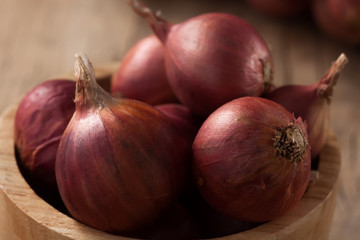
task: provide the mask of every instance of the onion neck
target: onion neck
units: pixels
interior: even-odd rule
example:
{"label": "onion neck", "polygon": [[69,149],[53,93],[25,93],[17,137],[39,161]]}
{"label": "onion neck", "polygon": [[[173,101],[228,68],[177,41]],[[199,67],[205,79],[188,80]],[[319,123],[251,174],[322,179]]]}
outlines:
{"label": "onion neck", "polygon": [[106,105],[106,101],[111,101],[112,99],[111,95],[109,94],[97,84],[93,67],[91,63],[86,55],[82,53],[74,55],[76,59],[75,64],[76,90],[75,97],[75,103],[77,109],[84,107],[89,107],[94,106],[100,108],[104,107]]}
{"label": "onion neck", "polygon": [[151,28],[155,35],[159,38],[162,43],[165,43],[167,38],[168,33],[171,26],[171,24],[165,20],[160,17],[160,12],[155,13],[155,12],[148,7],[144,5],[144,4],[137,0],[126,0],[127,4],[139,15],[146,20],[148,24]]}
{"label": "onion neck", "polygon": [[342,53],[337,59],[335,62],[333,62],[331,66],[325,75],[319,80],[317,88],[317,95],[325,98],[328,102],[329,104],[331,101],[331,97],[333,93],[333,89],[335,85],[336,85],[340,74],[347,63],[348,59],[344,53]]}
{"label": "onion neck", "polygon": [[305,154],[306,149],[308,145],[308,142],[303,133],[301,129],[297,125],[291,124],[275,131],[275,135],[273,139],[274,142],[273,145],[275,147],[277,155],[282,157],[292,163],[299,163],[303,158]]}

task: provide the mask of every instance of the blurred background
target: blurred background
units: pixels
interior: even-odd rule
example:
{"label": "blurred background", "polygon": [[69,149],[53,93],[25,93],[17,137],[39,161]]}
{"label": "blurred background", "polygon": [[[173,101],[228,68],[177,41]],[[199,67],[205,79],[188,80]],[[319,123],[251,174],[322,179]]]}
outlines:
{"label": "blurred background", "polygon": [[[124,0],[0,0],[0,112],[4,111],[8,106],[13,104],[38,83],[72,71],[74,62],[74,53],[85,52],[96,66],[121,61],[127,50],[139,40],[151,33],[145,22],[129,8]],[[155,10],[161,10],[162,17],[173,23],[179,23],[202,13],[213,12],[226,12],[242,17],[255,27],[266,41],[273,54],[275,66],[275,85],[292,83],[301,84],[312,84],[324,74],[332,62],[344,51],[350,61],[341,75],[333,96],[331,115],[331,125],[340,143],[342,162],[341,181],[333,225],[329,239],[357,239],[360,234],[360,204],[360,162],[358,161],[360,149],[360,111],[358,105],[360,101],[360,45],[350,45],[335,39],[324,33],[315,22],[311,11],[306,11],[290,18],[267,16],[250,6],[246,1],[184,0],[180,1],[144,0],[147,5]]]}

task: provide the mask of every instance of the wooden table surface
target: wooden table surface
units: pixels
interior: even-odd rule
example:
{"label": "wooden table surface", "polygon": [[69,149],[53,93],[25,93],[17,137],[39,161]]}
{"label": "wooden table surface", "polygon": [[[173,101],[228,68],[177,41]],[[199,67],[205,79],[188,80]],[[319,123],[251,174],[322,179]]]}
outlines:
{"label": "wooden table surface", "polygon": [[[135,42],[151,33],[144,21],[132,12],[123,0],[0,0],[0,71],[1,75],[0,100],[0,112],[17,100],[38,83],[73,70],[74,54],[78,52],[86,52],[95,66],[121,60],[125,53]],[[360,49],[343,45],[328,38],[318,30],[309,17],[301,19],[284,21],[264,17],[250,9],[243,1],[187,0],[180,1],[148,0],[144,2],[154,9],[161,10],[162,16],[173,23],[177,23],[202,13],[217,11],[235,14],[244,18],[256,28],[265,39],[272,51],[275,63],[275,83],[279,85],[286,83],[311,84],[318,80],[342,51],[348,56],[349,62],[341,75],[333,97],[331,113],[331,125],[340,143],[342,160],[342,166],[340,188],[333,224],[329,239],[357,239],[360,234],[360,164],[358,160],[360,152],[360,111],[358,105],[360,101]]]}

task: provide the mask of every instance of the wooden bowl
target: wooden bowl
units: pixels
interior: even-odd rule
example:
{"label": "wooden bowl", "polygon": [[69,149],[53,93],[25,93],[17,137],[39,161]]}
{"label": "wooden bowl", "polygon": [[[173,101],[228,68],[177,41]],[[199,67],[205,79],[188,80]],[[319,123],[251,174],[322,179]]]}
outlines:
{"label": "wooden bowl", "polygon": [[[14,118],[18,104],[13,104],[0,116],[0,239],[12,240],[43,239],[50,240],[54,239],[59,240],[114,240],[133,239],[102,232],[86,226],[57,210],[42,199],[31,189],[19,171],[16,161],[14,151],[13,130]],[[227,240],[244,239],[250,240],[271,239],[312,240],[326,239],[329,232],[335,207],[340,167],[340,152],[336,138],[331,131],[328,140],[320,155],[318,169],[319,177],[296,206],[284,216],[249,230],[217,239]],[[103,82],[103,86],[108,87],[109,80],[117,65],[113,64],[102,67],[96,68],[97,77]]]}

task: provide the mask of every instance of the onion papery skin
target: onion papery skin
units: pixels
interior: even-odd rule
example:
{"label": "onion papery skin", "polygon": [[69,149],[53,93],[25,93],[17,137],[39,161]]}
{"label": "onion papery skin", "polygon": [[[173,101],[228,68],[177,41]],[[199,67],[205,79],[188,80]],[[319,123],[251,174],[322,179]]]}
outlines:
{"label": "onion papery skin", "polygon": [[166,52],[165,59],[165,64],[169,82],[173,90],[180,101],[198,115],[206,117],[216,109],[230,100],[243,96],[260,96],[264,91],[265,87],[264,83],[272,81],[270,76],[266,76],[263,68],[268,68],[273,69],[272,56],[264,41],[254,28],[244,20],[232,15],[220,13],[210,13],[195,17],[181,24],[175,25],[170,30],[165,43]]}
{"label": "onion papery skin", "polygon": [[191,109],[198,116],[206,117],[216,109],[230,100],[243,96],[260,96],[271,85],[273,77],[273,62],[271,53],[264,40],[253,26],[243,19],[234,15],[223,13],[209,13],[200,15],[174,25],[161,18],[144,5],[135,0],[128,0],[129,5],[140,15],[145,18],[153,31],[163,43],[165,48],[165,67],[169,83],[180,102]]}
{"label": "onion papery skin", "polygon": [[178,102],[178,101],[168,82],[165,70],[164,49],[163,45],[155,35],[151,35],[141,40],[132,47],[125,56],[113,78],[111,82],[111,91],[115,96],[120,95],[120,97],[128,98],[142,101],[151,105],[161,104],[174,102]]}
{"label": "onion papery skin", "polygon": [[[205,120],[197,116],[192,113],[189,108],[181,104],[172,103],[168,104],[155,105],[155,107],[171,119],[174,124],[186,140],[189,151],[191,151],[193,142],[198,131],[204,121]],[[192,172],[188,171],[186,178],[184,189],[179,198],[180,202],[186,205],[194,201],[194,196],[198,192],[195,184],[194,183]]]}
{"label": "onion papery skin", "polygon": [[330,126],[330,106],[326,98],[318,96],[318,91],[319,83],[311,86],[293,85],[282,86],[270,93],[266,98],[274,101],[280,104],[289,111],[294,113],[297,117],[301,116],[306,122],[308,127],[309,141],[311,148],[311,155],[313,160],[320,152],[327,139]]}
{"label": "onion papery skin", "polygon": [[256,10],[262,14],[267,16],[285,18],[291,18],[299,16],[301,14],[306,12],[306,10],[310,9],[310,0],[275,0],[270,1],[266,0],[247,0],[248,4],[254,8]]}
{"label": "onion papery skin", "polygon": [[25,177],[30,183],[32,187],[44,194],[48,194],[57,193],[57,187],[55,175],[55,163],[57,150],[61,137],[75,110],[74,98],[75,96],[75,82],[70,80],[62,79],[54,79],[42,82],[29,91],[22,99],[18,107],[15,118],[14,129],[14,137],[15,145],[19,158],[19,166]]}
{"label": "onion papery skin", "polygon": [[319,28],[329,36],[336,40],[344,43],[350,45],[360,45],[360,1],[356,0],[313,0],[312,3],[312,13],[316,22]]}
{"label": "onion papery skin", "polygon": [[[76,62],[85,73],[79,75],[77,82],[76,111],[64,133],[58,150],[56,164],[56,174],[59,190],[66,207],[74,218],[85,224],[100,230],[113,233],[123,233],[133,231],[145,226],[158,217],[161,213],[177,196],[182,188],[188,165],[189,154],[186,150],[184,140],[174,126],[169,118],[153,107],[140,101],[128,99],[115,99],[96,85],[92,68],[85,55],[79,55]],[[83,80],[90,79],[89,83]]]}
{"label": "onion papery skin", "polygon": [[182,134],[184,134],[190,145],[191,146],[194,139],[200,127],[203,122],[203,119],[193,114],[189,108],[181,104],[175,103],[170,103],[166,104],[156,105],[155,108],[156,108],[162,112],[172,120],[174,124],[179,130]]}
{"label": "onion papery skin", "polygon": [[[243,221],[252,222],[265,222],[281,216],[294,207],[303,195],[309,182],[311,162],[310,149],[307,142],[306,124],[299,118],[297,119],[280,105],[267,99],[256,97],[244,97],[232,101],[222,106],[209,116],[200,129],[194,141],[193,150],[194,175],[200,192],[209,205],[224,215]],[[285,145],[278,145],[279,133],[284,134],[286,129],[286,134],[280,136],[286,136],[288,130],[293,133],[293,138],[288,138],[289,142],[296,144],[283,152]],[[295,160],[288,157],[297,156]]]}
{"label": "onion papery skin", "polygon": [[306,121],[309,143],[311,147],[311,155],[313,160],[318,156],[326,141],[330,127],[330,120],[331,98],[333,94],[333,89],[337,82],[340,73],[348,61],[347,57],[342,53],[337,60],[332,65],[326,74],[322,78],[312,85],[287,85],[278,87],[265,96],[267,98],[278,103],[297,117],[300,117]]}

